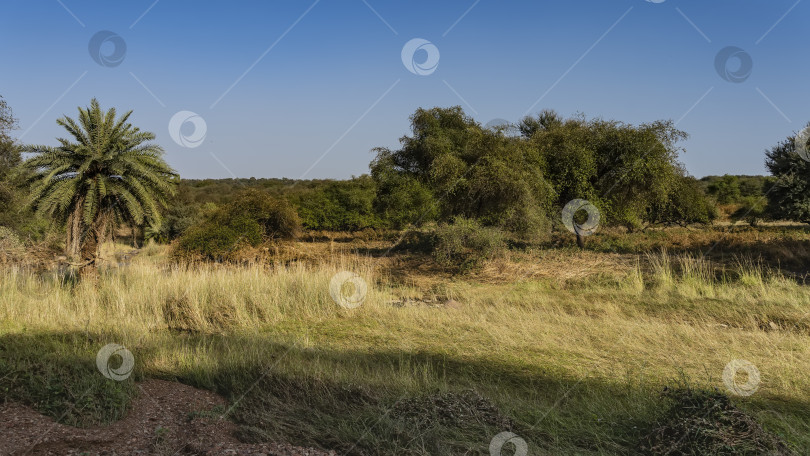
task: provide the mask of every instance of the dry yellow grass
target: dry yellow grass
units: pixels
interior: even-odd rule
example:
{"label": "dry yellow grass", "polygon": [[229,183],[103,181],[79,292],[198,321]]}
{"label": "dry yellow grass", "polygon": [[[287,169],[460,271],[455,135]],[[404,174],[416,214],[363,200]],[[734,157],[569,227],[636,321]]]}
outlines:
{"label": "dry yellow grass", "polygon": [[[177,266],[165,262],[165,248],[153,246],[145,249],[128,265],[102,273],[97,284],[64,285],[52,276],[38,276],[12,268],[0,270],[0,326],[4,334],[89,332],[132,348],[144,375],[181,376],[205,385],[210,372],[236,365],[267,365],[273,343],[302,350],[302,355],[276,360],[273,369],[295,376],[325,378],[332,382],[416,391],[479,382],[474,371],[453,380],[435,364],[403,358],[391,365],[367,361],[358,354],[431,354],[458,362],[511,373],[517,377],[543,375],[577,384],[602,385],[585,394],[593,402],[577,413],[610,416],[618,398],[608,397],[611,390],[657,390],[679,378],[697,387],[727,390],[722,379],[723,368],[734,359],[746,359],[761,371],[759,390],[747,400],[764,420],[777,404],[805,405],[810,391],[810,290],[755,264],[739,264],[734,275],[718,276],[716,266],[694,257],[659,254],[638,258],[619,255],[557,251],[541,252],[493,261],[473,276],[395,277],[397,258],[381,260],[343,252],[316,262],[294,262],[236,267],[213,265]],[[369,284],[367,297],[357,309],[343,309],[330,297],[329,280],[343,270],[355,272]],[[500,404],[526,416],[534,416],[537,398],[515,397],[517,391],[528,394],[526,388],[495,383],[478,385]],[[806,422],[793,416],[783,421],[773,419],[771,425],[794,443],[807,444]],[[351,353],[342,363],[330,358],[335,353]],[[574,417],[561,417],[549,427],[563,426]],[[391,305],[408,297],[407,305]],[[185,342],[177,334],[193,336]]]}

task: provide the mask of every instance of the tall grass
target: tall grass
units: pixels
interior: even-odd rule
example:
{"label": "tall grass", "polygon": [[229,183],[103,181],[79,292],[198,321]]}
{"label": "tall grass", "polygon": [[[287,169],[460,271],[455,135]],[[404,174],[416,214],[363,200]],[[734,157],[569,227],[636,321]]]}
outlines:
{"label": "tall grass", "polygon": [[[400,281],[373,261],[359,256],[332,257],[318,264],[290,263],[265,266],[169,265],[157,249],[126,266],[101,273],[97,283],[79,283],[11,268],[0,270],[0,330],[16,351],[0,353],[13,359],[0,366],[0,377],[13,378],[52,349],[91,365],[95,350],[109,341],[132,347],[138,377],[175,378],[220,392],[239,404],[233,416],[237,421],[262,423],[251,428],[257,438],[279,438],[303,444],[349,449],[392,454],[408,446],[410,454],[430,454],[453,430],[438,425],[419,447],[398,439],[399,418],[386,414],[400,398],[472,388],[493,400],[537,451],[565,454],[609,453],[632,444],[642,429],[631,422],[655,417],[659,390],[677,377],[704,388],[725,389],[720,374],[731,359],[746,359],[757,365],[764,379],[758,393],[742,401],[794,444],[810,446],[808,415],[801,411],[810,389],[806,374],[810,369],[810,291],[752,262],[741,262],[736,270],[725,270],[699,258],[658,253],[644,258],[621,279],[606,279],[600,274],[561,282],[536,280],[491,284],[456,278],[426,291]],[[330,278],[343,269],[357,273],[369,284],[367,297],[358,309],[345,309],[334,302],[329,292]],[[456,450],[484,451],[491,436],[503,430],[477,427],[461,436]],[[36,347],[23,334],[42,334]],[[288,388],[312,391],[307,397],[293,394]],[[380,421],[372,433],[367,426]]]}

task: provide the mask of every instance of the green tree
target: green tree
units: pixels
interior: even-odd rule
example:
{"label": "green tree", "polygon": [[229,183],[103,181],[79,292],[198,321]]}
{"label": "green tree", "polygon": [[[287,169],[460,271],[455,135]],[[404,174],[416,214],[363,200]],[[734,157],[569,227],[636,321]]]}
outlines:
{"label": "green tree", "polygon": [[16,224],[17,201],[18,197],[16,177],[13,171],[21,162],[21,156],[19,148],[9,133],[17,127],[17,121],[6,101],[0,95],[0,225],[9,225]]}
{"label": "green tree", "polygon": [[153,133],[142,131],[128,122],[132,110],[117,118],[115,108],[103,111],[94,98],[88,108],[79,108],[78,121],[66,116],[57,120],[58,124],[66,129],[72,139],[58,138],[59,146],[26,146],[23,151],[35,154],[23,164],[31,174],[28,180],[31,187],[31,206],[39,212],[66,224],[66,252],[72,260],[81,260],[81,266],[94,267],[97,258],[99,245],[118,223],[141,225],[145,223],[158,224],[169,197],[174,194],[177,174],[163,161],[163,148],[151,142],[156,137]]}
{"label": "green tree", "polygon": [[669,197],[663,204],[656,204],[652,206],[648,218],[651,223],[687,225],[696,223],[701,224],[708,224],[717,218],[717,209],[705,196],[700,182],[691,176],[684,176],[679,179]]}
{"label": "green tree", "polygon": [[654,207],[664,205],[676,187],[683,173],[677,159],[679,152],[678,142],[686,138],[686,133],[676,129],[671,121],[659,121],[637,126],[601,119],[588,120],[582,115],[565,120],[552,111],[543,111],[536,118],[528,117],[520,123],[520,130],[532,146],[538,149],[542,162],[546,164],[545,177],[550,183],[556,196],[555,206],[562,207],[574,198],[586,199],[599,208],[606,222],[625,226],[630,229],[639,227]]}
{"label": "green tree", "polygon": [[738,202],[741,197],[741,191],[738,177],[736,176],[726,174],[717,182],[710,185],[708,189],[710,194],[714,195],[718,204],[729,204]]}
{"label": "green tree", "polygon": [[316,188],[305,191],[291,197],[291,201],[296,205],[304,227],[311,230],[354,231],[366,228],[377,228],[381,226],[381,221],[375,212],[373,206],[376,190],[375,182],[370,176],[364,175],[347,181],[330,181]]}
{"label": "green tree", "polygon": [[810,158],[805,151],[810,150],[810,144],[805,145],[804,150],[797,149],[796,136],[792,136],[779,143],[766,153],[766,166],[775,179],[773,186],[767,193],[768,199],[767,212],[775,218],[791,220],[810,223],[810,162],[806,159]]}
{"label": "green tree", "polygon": [[677,159],[682,150],[677,144],[688,136],[670,121],[658,121],[635,126],[616,121],[599,119],[587,120],[583,115],[565,119],[553,111],[543,111],[538,116],[524,118],[517,126],[521,136],[507,136],[500,130],[484,129],[458,107],[448,108],[419,109],[411,118],[412,136],[402,137],[400,150],[379,149],[371,167],[378,189],[376,205],[386,218],[414,224],[417,213],[420,220],[450,221],[457,216],[473,219],[487,226],[499,226],[522,236],[547,232],[551,213],[558,219],[557,211],[573,199],[586,199],[599,208],[605,221],[632,229],[650,221],[652,211],[667,205],[684,178],[684,173]]}
{"label": "green tree", "polygon": [[549,187],[543,177],[544,164],[540,155],[522,139],[505,135],[500,131],[486,129],[465,114],[460,107],[419,109],[411,116],[412,135],[401,138],[401,149],[393,150],[376,148],[377,155],[371,165],[372,176],[377,184],[375,206],[395,227],[435,220],[448,221],[460,216],[475,219],[488,226],[498,226],[523,235],[541,235],[549,229],[548,216],[551,198]]}

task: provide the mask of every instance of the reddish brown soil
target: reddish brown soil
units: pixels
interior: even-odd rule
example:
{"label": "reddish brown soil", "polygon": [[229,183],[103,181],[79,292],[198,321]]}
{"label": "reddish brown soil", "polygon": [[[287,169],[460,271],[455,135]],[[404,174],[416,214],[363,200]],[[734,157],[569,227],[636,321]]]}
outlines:
{"label": "reddish brown soil", "polygon": [[28,407],[17,404],[0,405],[0,455],[256,455],[279,456],[334,456],[335,452],[329,452],[279,443],[267,444],[243,444],[234,437],[236,425],[210,411],[218,409],[220,414],[227,409],[227,402],[216,394],[178,383],[156,380],[149,380],[139,384],[140,393],[124,418],[108,426],[89,428],[78,428],[60,424]]}

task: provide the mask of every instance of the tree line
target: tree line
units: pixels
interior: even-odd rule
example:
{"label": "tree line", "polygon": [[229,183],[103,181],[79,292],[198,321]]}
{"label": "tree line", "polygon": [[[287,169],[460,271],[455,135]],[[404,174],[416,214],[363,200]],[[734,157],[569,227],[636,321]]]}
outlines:
{"label": "tree line", "polygon": [[810,170],[799,135],[787,138],[766,152],[766,165],[773,177],[744,179],[731,176],[699,180],[689,175],[678,160],[686,134],[668,120],[635,125],[579,115],[567,118],[548,110],[513,123],[486,128],[458,107],[419,109],[411,116],[411,133],[401,138],[399,149],[376,148],[369,174],[343,181],[271,179],[184,180],[167,165],[152,133],[144,132],[129,122],[131,111],[118,116],[115,109],[103,110],[96,100],[78,111],[78,118],[62,117],[56,122],[68,132],[68,138],[58,138],[56,146],[17,144],[11,134],[17,124],[7,103],[0,96],[0,225],[32,240],[60,231],[67,255],[79,265],[93,265],[100,243],[122,226],[130,227],[144,239],[177,243],[179,249],[202,252],[232,250],[239,243],[252,244],[294,236],[304,230],[353,231],[368,229],[404,229],[457,224],[498,230],[515,239],[543,242],[560,225],[560,209],[573,199],[586,200],[599,210],[601,223],[633,230],[656,224],[708,224],[717,217],[717,207],[741,202],[737,216],[751,220],[776,219],[810,222]]}

